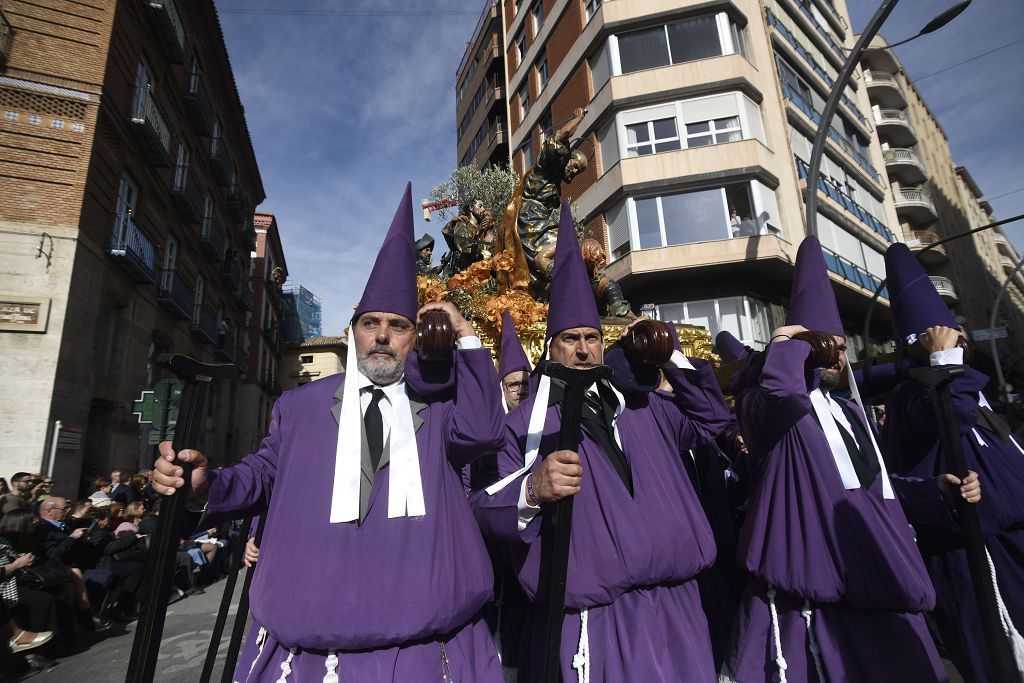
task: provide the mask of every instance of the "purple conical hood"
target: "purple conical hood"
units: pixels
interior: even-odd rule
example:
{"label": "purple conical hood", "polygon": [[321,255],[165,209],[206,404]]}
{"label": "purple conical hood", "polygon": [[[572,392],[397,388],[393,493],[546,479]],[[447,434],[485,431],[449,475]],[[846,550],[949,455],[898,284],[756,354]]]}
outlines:
{"label": "purple conical hood", "polygon": [[839,336],[845,336],[834,294],[827,272],[820,243],[816,237],[812,235],[806,237],[800,244],[797,254],[787,324],[792,325],[799,324],[812,331],[824,332]]}
{"label": "purple conical hood", "polygon": [[748,355],[748,351],[744,344],[728,331],[724,330],[715,337],[715,347],[724,364],[729,364],[746,357]]}
{"label": "purple conical hood", "polygon": [[924,269],[905,244],[897,243],[889,247],[885,255],[887,284],[892,310],[894,332],[898,342],[911,345],[926,328],[937,325],[958,328],[958,324],[936,290]]}
{"label": "purple conical hood", "polygon": [[601,330],[601,325],[594,298],[592,286],[583,260],[570,209],[567,201],[562,202],[552,277],[546,335],[549,339],[563,330],[581,327],[589,327]]}
{"label": "purple conical hood", "polygon": [[512,372],[521,371],[531,372],[532,368],[531,364],[522,346],[509,311],[505,309],[503,313],[501,335],[501,342],[499,354],[499,377],[503,378]]}
{"label": "purple conical hood", "polygon": [[353,321],[367,311],[378,311],[401,315],[415,322],[418,309],[418,299],[413,232],[413,220],[411,190],[411,183],[407,183],[405,192],[382,244],[360,300],[353,316]]}

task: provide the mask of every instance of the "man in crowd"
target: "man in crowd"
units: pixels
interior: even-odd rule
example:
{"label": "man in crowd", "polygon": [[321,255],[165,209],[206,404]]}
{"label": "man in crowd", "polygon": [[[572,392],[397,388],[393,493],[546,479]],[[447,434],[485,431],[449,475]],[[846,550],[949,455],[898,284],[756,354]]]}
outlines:
{"label": "man in crowd", "polygon": [[[460,473],[465,465],[500,446],[501,438],[499,384],[488,350],[482,348],[470,325],[451,304],[429,304],[419,311],[438,308],[448,314],[459,342],[450,362],[432,366],[411,352],[416,339],[417,299],[412,229],[411,189],[408,185],[351,323],[348,372],[308,384],[281,397],[274,407],[268,434],[259,450],[231,467],[208,472],[206,457],[193,450],[176,455],[191,466],[192,503],[207,504],[203,526],[255,514],[268,514],[250,601],[256,629],[236,670],[238,680],[321,681],[453,681],[499,682],[502,678],[493,643],[479,612],[492,594],[493,577],[483,541],[467,502]],[[159,493],[169,495],[185,482],[169,443],[163,443],[152,482]]]}
{"label": "man in crowd", "polygon": [[[982,391],[991,378],[971,366],[972,350],[917,259],[903,243],[890,246],[885,258],[897,345],[907,351],[914,366],[961,366],[965,372],[949,384],[964,454],[969,468],[980,473],[986,491],[977,509],[1002,607],[1003,628],[1018,657],[1024,653],[1024,641],[1018,633],[1024,626],[1024,511],[1024,451],[1003,418],[992,411]],[[962,530],[949,520],[944,524],[917,524],[917,539],[936,590],[937,602],[934,614],[942,639],[958,669],[971,681],[996,683],[998,675],[990,671],[981,616],[972,586]],[[901,475],[921,477],[950,470],[950,458],[939,438],[932,389],[903,373],[900,382],[889,395],[886,413],[892,419],[886,429],[894,470]]]}
{"label": "man in crowd", "polygon": [[524,351],[509,312],[505,310],[502,318],[501,341],[498,363],[501,380],[503,401],[507,412],[516,408],[530,394],[529,377],[532,366]]}
{"label": "man in crowd", "polygon": [[[591,387],[583,411],[583,428],[579,452],[557,450],[563,384],[542,374],[537,391],[507,416],[505,445],[498,457],[499,482],[471,496],[479,519],[487,534],[516,543],[520,582],[532,602],[527,626],[539,637],[545,596],[541,587],[541,505],[575,495],[560,661],[562,680],[673,682],[714,680],[715,672],[707,627],[694,577],[714,561],[715,551],[711,531],[683,465],[681,454],[699,443],[713,439],[728,420],[728,410],[710,367],[676,352],[664,369],[674,391],[670,397],[651,392],[625,395],[605,380]],[[591,368],[604,362],[601,325],[567,203],[562,205],[547,329],[549,359],[575,369]],[[521,670],[521,680],[537,680],[542,647],[536,636]]]}
{"label": "man in crowd", "polygon": [[12,491],[3,496],[0,506],[0,515],[16,509],[31,509],[33,503],[36,499],[46,488],[40,478],[30,473],[24,472],[19,472],[14,474],[11,480]]}
{"label": "man in crowd", "polygon": [[919,517],[949,517],[952,495],[962,495],[973,503],[981,496],[976,475],[963,482],[951,475],[907,482],[891,480],[860,406],[832,395],[846,366],[845,352],[836,361],[813,359],[811,343],[797,336],[812,330],[845,351],[845,334],[817,238],[807,236],[798,250],[787,325],[774,331],[758,377],[737,398],[737,413],[750,458],[753,481],[737,555],[750,576],[741,601],[724,667],[730,681],[757,683],[785,679],[796,681],[942,681],[947,679],[922,615],[933,607],[936,597],[900,502]]}
{"label": "man in crowd", "polygon": [[126,505],[133,501],[132,489],[122,480],[123,474],[121,470],[114,470],[111,474],[110,479],[111,485],[111,489],[108,494],[112,501]]}

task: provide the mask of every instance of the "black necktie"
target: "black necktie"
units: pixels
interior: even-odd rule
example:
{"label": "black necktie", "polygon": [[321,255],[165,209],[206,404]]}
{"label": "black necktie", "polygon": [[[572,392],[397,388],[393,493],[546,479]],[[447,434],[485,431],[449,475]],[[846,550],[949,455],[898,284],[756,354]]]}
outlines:
{"label": "black necktie", "polygon": [[979,406],[979,412],[977,425],[993,432],[1004,442],[1009,442],[1011,433],[1010,427],[1003,417],[985,406]]}
{"label": "black necktie", "polygon": [[364,424],[371,462],[374,473],[377,469],[383,453],[384,444],[383,427],[383,419],[379,404],[386,396],[382,389],[375,387],[372,390],[372,396],[369,404],[364,414]]}
{"label": "black necktie", "polygon": [[583,420],[583,427],[604,451],[629,493],[633,495],[633,488],[628,460],[616,441],[614,437],[613,419],[618,403],[617,399],[608,388],[599,383],[597,387],[598,393],[589,390],[585,395],[585,409],[582,414]]}

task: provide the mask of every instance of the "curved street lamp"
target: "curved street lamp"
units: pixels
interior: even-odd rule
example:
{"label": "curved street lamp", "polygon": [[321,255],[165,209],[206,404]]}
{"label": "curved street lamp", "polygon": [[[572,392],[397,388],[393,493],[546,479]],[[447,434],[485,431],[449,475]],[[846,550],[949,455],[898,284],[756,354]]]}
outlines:
{"label": "curved street lamp", "polygon": [[[898,0],[883,0],[847,57],[828,96],[813,143],[808,169],[805,202],[807,231],[809,235],[817,235],[817,191],[821,162],[831,121],[862,54],[897,4]],[[893,44],[888,47],[904,44],[922,35],[933,32],[946,25],[966,9],[972,0],[964,0],[939,14],[926,24],[916,35]]]}

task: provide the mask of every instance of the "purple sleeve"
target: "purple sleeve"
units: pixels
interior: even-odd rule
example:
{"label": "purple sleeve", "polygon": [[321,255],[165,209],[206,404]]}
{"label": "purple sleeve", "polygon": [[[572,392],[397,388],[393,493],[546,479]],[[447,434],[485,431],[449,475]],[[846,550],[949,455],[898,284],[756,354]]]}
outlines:
{"label": "purple sleeve", "polygon": [[267,435],[256,452],[247,456],[234,465],[222,469],[210,471],[208,476],[209,486],[207,507],[200,525],[215,526],[224,521],[254,516],[265,512],[269,503],[277,470],[281,421],[280,400],[274,405]]}
{"label": "purple sleeve", "polygon": [[[933,389],[916,380],[908,380],[900,384],[894,391],[888,403],[896,414],[891,416],[891,424],[922,440],[933,441],[939,438],[933,395]],[[979,408],[978,394],[990,380],[987,376],[970,367],[966,367],[964,375],[954,379],[949,386],[960,433],[965,434],[977,424]]]}
{"label": "purple sleeve", "polygon": [[715,439],[729,424],[731,415],[710,363],[699,359],[690,359],[695,370],[663,368],[663,372],[672,389],[673,401],[681,416],[677,424],[677,432],[680,450],[687,450]]}
{"label": "purple sleeve", "polygon": [[453,408],[444,426],[444,436],[449,458],[459,469],[483,455],[497,451],[502,446],[502,426],[503,420],[499,383],[489,350],[485,349],[458,350],[456,363],[457,389]]}
{"label": "purple sleeve", "polygon": [[[490,496],[484,488],[472,492],[469,500],[479,525],[484,535],[495,539],[513,542],[531,542],[539,536],[542,513],[538,513],[522,532],[518,531],[519,515],[519,502],[523,480],[529,473],[524,473]],[[498,481],[522,468],[524,461],[524,456],[520,440],[511,426],[506,426],[504,444],[497,456],[497,474],[494,480]],[[532,469],[539,467],[543,457],[539,456]]]}
{"label": "purple sleeve", "polygon": [[807,385],[805,364],[811,348],[806,342],[798,340],[785,340],[769,345],[757,386],[743,394],[738,406],[738,413],[745,438],[749,438],[748,446],[765,453],[790,429],[804,416],[812,410]]}
{"label": "purple sleeve", "polygon": [[923,479],[915,477],[906,477],[891,474],[890,478],[894,490],[911,525],[925,525],[948,529],[956,527],[957,523],[952,511],[939,489],[936,478]]}

